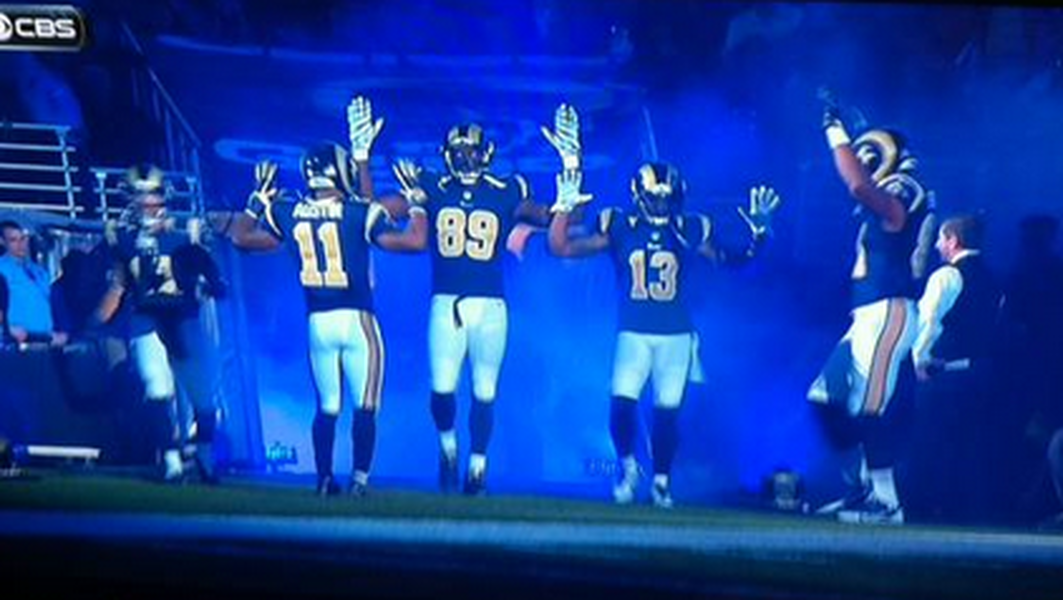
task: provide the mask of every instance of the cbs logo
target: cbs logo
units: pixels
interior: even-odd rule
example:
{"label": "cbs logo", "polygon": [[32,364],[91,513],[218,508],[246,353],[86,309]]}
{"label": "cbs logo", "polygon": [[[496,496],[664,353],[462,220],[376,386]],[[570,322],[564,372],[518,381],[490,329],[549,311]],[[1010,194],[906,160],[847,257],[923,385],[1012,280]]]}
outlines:
{"label": "cbs logo", "polygon": [[85,42],[85,30],[83,18],[74,7],[55,6],[39,7],[29,6],[0,6],[0,49],[39,50],[58,50],[79,49]]}

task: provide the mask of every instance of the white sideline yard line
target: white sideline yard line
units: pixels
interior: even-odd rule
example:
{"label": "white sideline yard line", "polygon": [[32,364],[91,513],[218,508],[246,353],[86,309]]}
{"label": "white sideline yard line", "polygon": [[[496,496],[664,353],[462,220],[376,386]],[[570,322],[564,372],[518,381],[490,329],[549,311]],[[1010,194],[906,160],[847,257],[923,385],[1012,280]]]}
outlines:
{"label": "white sideline yard line", "polygon": [[95,460],[99,459],[101,452],[100,448],[77,446],[32,445],[22,447],[27,455],[32,457],[47,458],[63,458],[72,459]]}
{"label": "white sideline yard line", "polygon": [[813,556],[842,556],[897,560],[930,559],[968,563],[981,562],[1063,567],[1063,536],[1030,534],[881,529],[873,526],[856,528],[826,528],[822,531],[728,527],[677,527],[662,525],[582,524],[503,521],[342,517],[213,516],[199,515],[46,513],[25,511],[0,511],[0,535],[138,540],[142,539],[196,542],[214,540],[291,543],[295,541],[334,545],[389,544],[411,547],[451,546],[539,554],[549,554],[566,551],[595,556],[617,556],[617,552],[676,551],[699,555],[795,560]]}

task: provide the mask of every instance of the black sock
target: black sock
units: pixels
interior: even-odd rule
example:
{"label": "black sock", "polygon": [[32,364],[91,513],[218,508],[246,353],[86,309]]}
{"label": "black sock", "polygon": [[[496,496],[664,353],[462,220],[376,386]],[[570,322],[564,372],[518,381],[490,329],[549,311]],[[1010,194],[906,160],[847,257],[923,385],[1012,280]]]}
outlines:
{"label": "black sock", "polygon": [[671,408],[655,407],[654,412],[654,419],[652,435],[654,474],[669,475],[678,444],[678,428],[677,424],[678,408]]}
{"label": "black sock", "polygon": [[196,432],[195,441],[198,443],[209,443],[213,441],[216,428],[216,414],[214,410],[200,409],[194,410],[194,417],[196,425]]}
{"label": "black sock", "polygon": [[209,476],[214,476],[214,467],[213,442],[216,426],[216,412],[212,410],[207,410],[195,409],[196,433],[195,439],[196,451],[196,460],[202,470]]}
{"label": "black sock", "polygon": [[312,429],[315,465],[319,477],[332,476],[333,454],[335,435],[336,415],[329,415],[318,411],[315,416]]}
{"label": "black sock", "polygon": [[437,430],[441,432],[453,430],[455,421],[456,409],[455,393],[446,393],[444,394],[432,392],[431,397],[431,411]]}
{"label": "black sock", "polygon": [[371,409],[360,409],[355,411],[352,429],[353,453],[353,470],[367,474],[369,473],[375,451],[376,431],[376,412]]}
{"label": "black sock", "polygon": [[638,406],[637,401],[619,396],[613,396],[611,404],[610,417],[610,430],[614,446],[618,457],[623,458],[633,455],[638,416]]}
{"label": "black sock", "polygon": [[470,453],[486,455],[493,429],[493,402],[485,402],[478,399],[473,400],[469,416],[470,438],[471,436]]}
{"label": "black sock", "polygon": [[177,425],[176,414],[176,399],[172,397],[164,400],[156,399],[147,400],[149,414],[151,435],[157,449],[163,451],[180,449],[180,433]]}

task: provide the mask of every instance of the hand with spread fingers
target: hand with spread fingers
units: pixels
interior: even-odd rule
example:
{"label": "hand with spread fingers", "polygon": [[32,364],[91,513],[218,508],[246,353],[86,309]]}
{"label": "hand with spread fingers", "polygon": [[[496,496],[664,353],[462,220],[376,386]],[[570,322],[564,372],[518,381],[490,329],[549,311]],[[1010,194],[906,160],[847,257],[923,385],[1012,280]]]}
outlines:
{"label": "hand with spread fingers", "polygon": [[748,211],[741,207],[737,209],[740,215],[747,224],[755,237],[759,237],[771,234],[771,222],[774,213],[781,204],[781,198],[773,188],[761,185],[750,189],[750,202]]}
{"label": "hand with spread fingers", "polygon": [[421,186],[419,180],[423,169],[408,159],[400,159],[392,165],[392,170],[400,186],[400,194],[411,204],[415,206],[423,205],[427,200],[427,194]]}
{"label": "hand with spread fingers", "polygon": [[590,201],[594,197],[590,194],[583,194],[580,190],[582,179],[582,173],[578,170],[565,170],[556,176],[556,182],[558,191],[555,203],[550,210],[552,212],[562,212],[567,213],[572,211],[579,205]]}
{"label": "hand with spread fingers", "polygon": [[373,119],[371,102],[363,96],[355,96],[347,107],[347,116],[352,157],[357,162],[363,162],[368,160],[371,147],[383,127],[384,122],[383,118]]}
{"label": "hand with spread fingers", "polygon": [[550,130],[543,125],[541,132],[550,144],[556,149],[562,160],[564,170],[574,170],[580,168],[580,160],[581,146],[579,136],[579,119],[575,108],[567,104],[561,104],[555,112],[554,130]]}
{"label": "hand with spread fingers", "polygon": [[261,161],[255,165],[255,189],[249,197],[246,210],[255,218],[260,218],[279,193],[276,186],[278,169],[278,165],[270,161]]}

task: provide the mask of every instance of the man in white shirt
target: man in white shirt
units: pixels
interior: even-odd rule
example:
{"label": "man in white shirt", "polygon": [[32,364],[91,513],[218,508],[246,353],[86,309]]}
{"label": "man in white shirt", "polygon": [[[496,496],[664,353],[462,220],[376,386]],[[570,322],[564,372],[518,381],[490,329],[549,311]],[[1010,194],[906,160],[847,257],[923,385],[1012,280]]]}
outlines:
{"label": "man in white shirt", "polygon": [[[912,469],[923,474],[914,478],[925,483],[923,492],[928,518],[971,523],[984,521],[987,514],[985,486],[989,480],[983,471],[991,457],[987,453],[986,437],[991,433],[987,417],[993,381],[990,359],[994,343],[1001,298],[996,278],[984,263],[981,253],[982,224],[975,216],[964,215],[946,219],[939,228],[936,247],[944,264],[931,274],[918,305],[918,334],[912,350],[913,363],[920,383],[919,398],[918,452]],[[913,511],[918,510],[918,501],[913,497]]]}

